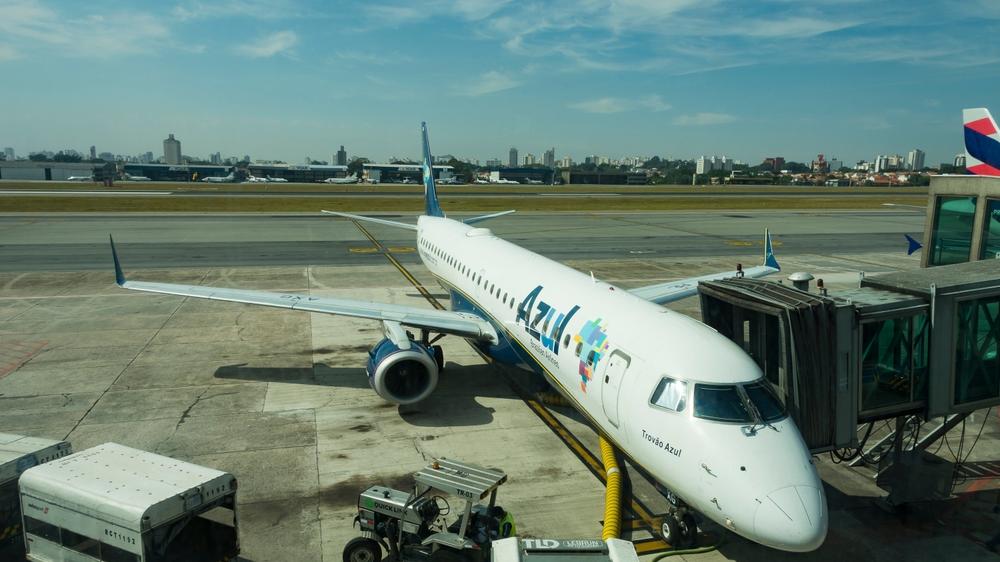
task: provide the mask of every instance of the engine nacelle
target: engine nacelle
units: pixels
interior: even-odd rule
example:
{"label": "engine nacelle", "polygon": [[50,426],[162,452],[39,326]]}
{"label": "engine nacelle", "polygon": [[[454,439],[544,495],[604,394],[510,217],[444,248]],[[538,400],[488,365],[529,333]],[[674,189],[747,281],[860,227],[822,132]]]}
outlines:
{"label": "engine nacelle", "polygon": [[386,337],[369,350],[367,369],[370,385],[379,396],[388,401],[398,404],[410,404],[424,399],[435,389],[438,381],[439,369],[432,349],[416,341],[410,340],[408,349],[402,349]]}

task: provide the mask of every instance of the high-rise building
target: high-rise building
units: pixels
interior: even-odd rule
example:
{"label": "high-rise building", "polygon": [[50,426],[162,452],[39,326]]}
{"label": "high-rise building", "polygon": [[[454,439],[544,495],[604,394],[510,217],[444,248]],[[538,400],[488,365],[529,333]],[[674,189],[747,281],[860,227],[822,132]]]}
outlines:
{"label": "high-rise building", "polygon": [[499,168],[502,164],[501,160],[499,159],[487,159],[486,162],[486,167],[491,168]]}
{"label": "high-rise building", "polygon": [[15,160],[15,152],[13,148],[11,147],[5,147],[4,152],[6,160],[10,161]]}
{"label": "high-rise building", "polygon": [[181,145],[180,141],[174,138],[174,134],[171,133],[163,142],[164,158],[164,163],[175,165],[181,164]]}
{"label": "high-rise building", "polygon": [[536,164],[536,157],[534,154],[528,153],[524,158],[524,165],[526,166],[530,166]]}
{"label": "high-rise building", "polygon": [[347,165],[347,154],[345,149],[343,145],[341,145],[339,150],[337,151],[335,159],[336,165]]}
{"label": "high-rise building", "polygon": [[908,153],[906,161],[906,169],[913,171],[918,171],[924,168],[925,153],[919,149],[913,149]]}
{"label": "high-rise building", "polygon": [[761,166],[767,168],[776,173],[778,173],[783,169],[785,164],[785,158],[779,156],[775,157],[769,157],[765,158]]}
{"label": "high-rise building", "polygon": [[97,158],[96,147],[92,144],[89,151],[91,160],[95,160]]}
{"label": "high-rise building", "polygon": [[509,155],[508,164],[509,167],[517,167],[519,162],[518,157],[518,151],[516,147],[511,147],[509,151]]}
{"label": "high-rise building", "polygon": [[115,162],[116,160],[115,155],[109,152],[102,152],[97,155],[98,158],[107,162]]}
{"label": "high-rise building", "polygon": [[555,168],[555,156],[554,147],[545,151],[543,155],[543,165],[549,168]]}
{"label": "high-rise building", "polygon": [[221,165],[222,161],[221,152],[216,152],[211,154],[210,155],[210,162],[215,165]]}
{"label": "high-rise building", "polygon": [[843,167],[843,163],[840,159],[836,158],[831,158],[829,161],[829,172],[837,172]]}

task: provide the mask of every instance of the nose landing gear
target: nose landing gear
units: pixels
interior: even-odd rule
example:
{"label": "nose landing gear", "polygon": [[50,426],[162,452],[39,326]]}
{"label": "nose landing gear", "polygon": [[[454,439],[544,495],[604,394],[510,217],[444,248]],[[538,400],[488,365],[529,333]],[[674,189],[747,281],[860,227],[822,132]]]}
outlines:
{"label": "nose landing gear", "polygon": [[661,538],[667,543],[678,548],[690,548],[696,546],[698,529],[696,519],[688,506],[672,492],[668,490],[663,493],[671,506],[660,527]]}

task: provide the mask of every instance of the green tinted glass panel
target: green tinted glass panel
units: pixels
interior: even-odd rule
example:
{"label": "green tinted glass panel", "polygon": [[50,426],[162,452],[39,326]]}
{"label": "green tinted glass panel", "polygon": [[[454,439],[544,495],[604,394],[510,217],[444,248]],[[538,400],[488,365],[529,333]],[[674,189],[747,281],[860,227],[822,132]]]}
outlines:
{"label": "green tinted glass panel", "polygon": [[1000,397],[1000,363],[997,358],[998,342],[1000,338],[1000,296],[990,298],[966,301],[959,304],[955,360],[955,404],[961,404]]}
{"label": "green tinted glass panel", "polygon": [[931,254],[929,260],[930,265],[942,265],[969,261],[973,230],[976,201],[974,196],[967,197],[939,197],[937,201],[934,228],[932,232]]}
{"label": "green tinted glass panel", "polygon": [[888,407],[898,406],[925,399],[928,357],[928,324],[926,314],[912,317],[894,318],[862,324],[862,364],[861,411],[870,411]]}
{"label": "green tinted glass panel", "polygon": [[1000,256],[1000,200],[996,199],[988,199],[987,204],[983,235],[983,243],[980,255],[980,259],[994,259]]}

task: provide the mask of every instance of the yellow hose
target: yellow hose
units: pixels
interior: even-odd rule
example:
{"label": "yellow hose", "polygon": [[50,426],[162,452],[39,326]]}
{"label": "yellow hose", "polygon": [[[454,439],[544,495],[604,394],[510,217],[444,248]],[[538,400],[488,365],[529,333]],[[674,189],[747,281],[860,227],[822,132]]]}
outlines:
{"label": "yellow hose", "polygon": [[606,476],[606,491],[604,521],[602,540],[619,537],[621,517],[621,476],[614,449],[610,442],[601,435],[600,440],[600,448]]}

